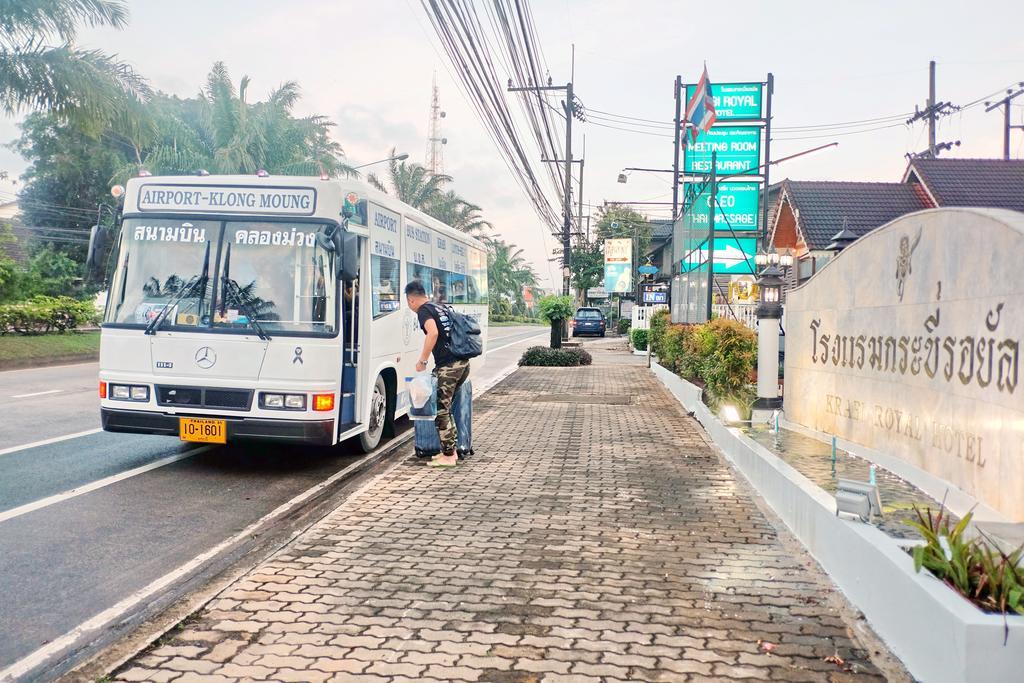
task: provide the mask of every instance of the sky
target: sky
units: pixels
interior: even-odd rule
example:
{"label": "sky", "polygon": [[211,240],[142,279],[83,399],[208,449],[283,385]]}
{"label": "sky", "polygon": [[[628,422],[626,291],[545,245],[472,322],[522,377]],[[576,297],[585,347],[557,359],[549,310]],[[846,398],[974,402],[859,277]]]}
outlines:
{"label": "sky", "polygon": [[[556,85],[569,81],[575,44],[574,90],[587,109],[667,123],[673,116],[672,84],[676,75],[695,83],[705,62],[713,82],[764,80],[768,71],[775,75],[773,159],[837,140],[839,146],[772,167],[772,179],[899,181],[906,166],[905,154],[928,146],[924,123],[844,135],[849,129],[784,130],[909,114],[927,98],[929,59],[937,62],[937,99],[965,105],[1024,80],[1024,4],[1011,0],[978,0],[969,6],[947,0],[830,2],[791,0],[710,3],[680,0],[532,0],[531,5],[544,59]],[[444,171],[454,177],[453,190],[480,206],[500,237],[521,247],[547,287],[558,277],[558,264],[549,261],[558,245],[519,188],[460,90],[419,0],[245,0],[142,0],[129,2],[131,21],[127,30],[89,29],[79,34],[79,45],[114,53],[131,64],[158,89],[185,97],[197,94],[213,62],[223,59],[235,80],[250,75],[252,96],[258,100],[284,81],[297,80],[304,94],[296,113],[326,115],[337,124],[334,133],[352,165],[385,158],[392,147],[424,163],[432,79],[436,73],[445,120]],[[601,126],[608,118],[574,126],[574,155],[585,146],[584,202],[596,206],[605,201],[671,201],[670,175],[632,172],[626,185],[615,182],[624,166],[671,168],[671,128],[630,126],[630,132]],[[938,141],[962,141],[948,156],[994,157],[1002,154],[1002,115],[977,105],[940,120]],[[12,151],[0,147],[0,170],[21,173],[26,163]],[[17,137],[17,120],[0,118],[0,142]],[[1012,137],[1011,155],[1024,159],[1024,131]],[[666,206],[647,205],[650,217],[667,217]],[[1024,120],[1024,97],[1013,110],[1014,124]],[[0,194],[17,189],[0,185]]]}

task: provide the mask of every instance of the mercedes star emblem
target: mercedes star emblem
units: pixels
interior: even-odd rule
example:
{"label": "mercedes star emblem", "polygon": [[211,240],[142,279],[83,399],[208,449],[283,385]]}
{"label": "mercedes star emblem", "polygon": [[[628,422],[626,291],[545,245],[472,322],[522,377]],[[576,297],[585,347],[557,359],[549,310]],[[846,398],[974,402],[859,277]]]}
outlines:
{"label": "mercedes star emblem", "polygon": [[198,366],[203,369],[209,369],[215,365],[217,358],[215,351],[210,346],[205,346],[198,349],[195,355],[195,361]]}

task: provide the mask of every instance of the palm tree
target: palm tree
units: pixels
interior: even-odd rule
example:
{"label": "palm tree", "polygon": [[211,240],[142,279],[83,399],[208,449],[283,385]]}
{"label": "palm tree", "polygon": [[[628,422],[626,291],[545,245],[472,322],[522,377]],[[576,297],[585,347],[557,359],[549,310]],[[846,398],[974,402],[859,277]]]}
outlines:
{"label": "palm tree", "polygon": [[340,145],[329,136],[334,124],[322,116],[295,118],[291,112],[301,96],[297,83],[287,82],[271,92],[266,101],[249,104],[246,99],[251,80],[247,75],[241,79],[236,89],[223,62],[213,64],[205,87],[197,98],[183,99],[161,94],[145,105],[145,123],[120,136],[133,158],[115,174],[114,179],[121,180],[133,174],[141,167],[156,173],[191,173],[201,168],[216,173],[252,174],[261,169],[273,174],[294,175],[350,175],[355,172],[341,160],[344,153]]}
{"label": "palm tree", "polygon": [[72,119],[95,128],[115,118],[132,101],[150,96],[149,85],[128,65],[99,51],[78,49],[73,43],[81,24],[92,27],[107,26],[122,29],[127,25],[128,13],[124,0],[10,0],[0,3],[0,110],[11,116],[26,110],[48,110],[62,118]]}
{"label": "palm tree", "polygon": [[492,311],[498,313],[506,313],[514,310],[525,311],[524,288],[529,287],[533,288],[538,285],[538,278],[532,267],[524,259],[522,249],[513,244],[508,244],[500,240],[496,240],[491,243],[488,255],[488,285]]}
{"label": "palm tree", "polygon": [[491,240],[487,233],[492,226],[479,213],[482,209],[478,206],[467,201],[459,196],[452,190],[441,193],[423,209],[427,214],[448,225],[464,233],[480,239],[486,243]]}
{"label": "palm tree", "polygon": [[400,200],[413,207],[424,210],[441,197],[443,185],[451,181],[452,177],[441,174],[432,174],[423,166],[417,163],[395,160],[396,148],[391,149],[387,186],[375,174],[368,174],[367,181],[380,191],[387,192],[389,186],[394,195]]}

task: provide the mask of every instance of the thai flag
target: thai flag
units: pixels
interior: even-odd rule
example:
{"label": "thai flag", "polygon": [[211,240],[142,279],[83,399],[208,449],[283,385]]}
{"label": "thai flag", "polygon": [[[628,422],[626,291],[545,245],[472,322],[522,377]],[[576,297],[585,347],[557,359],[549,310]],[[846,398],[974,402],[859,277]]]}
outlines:
{"label": "thai flag", "polygon": [[687,104],[684,121],[688,124],[693,141],[697,139],[698,132],[706,132],[712,127],[716,120],[716,114],[706,65],[692,97]]}

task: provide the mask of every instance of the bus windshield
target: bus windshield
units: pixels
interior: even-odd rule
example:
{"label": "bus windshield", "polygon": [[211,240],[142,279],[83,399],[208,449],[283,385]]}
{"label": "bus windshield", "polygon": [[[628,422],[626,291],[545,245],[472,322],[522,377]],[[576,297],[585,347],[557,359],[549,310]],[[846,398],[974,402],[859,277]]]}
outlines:
{"label": "bus windshield", "polygon": [[263,329],[267,332],[319,335],[335,335],[337,312],[334,254],[323,250],[315,240],[320,224],[243,221],[206,221],[175,219],[126,219],[123,223],[117,267],[112,282],[105,323],[145,326],[185,288],[192,287],[167,313],[161,328],[203,328],[207,331]]}

